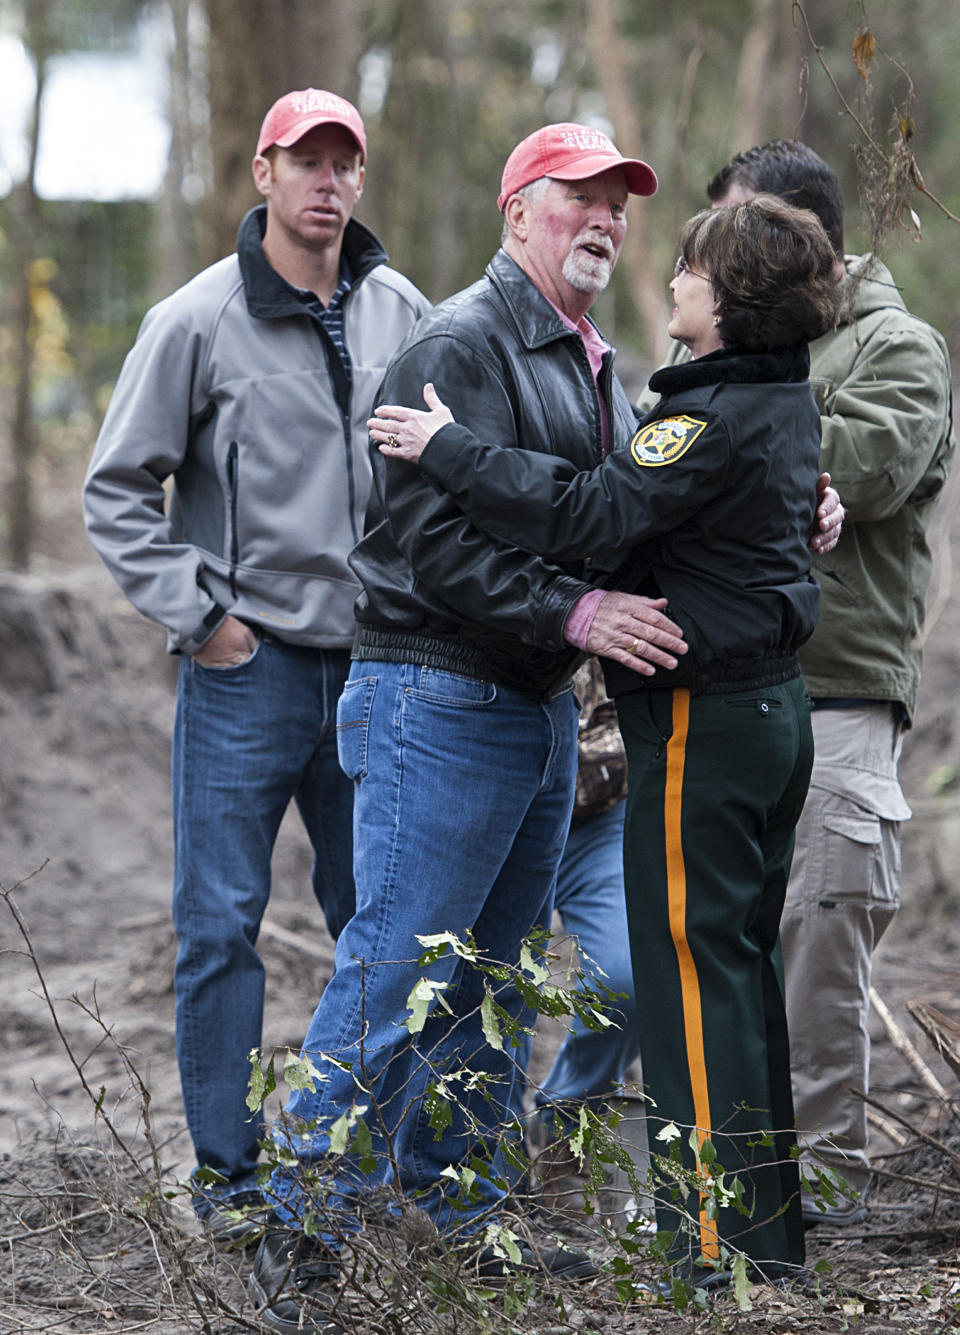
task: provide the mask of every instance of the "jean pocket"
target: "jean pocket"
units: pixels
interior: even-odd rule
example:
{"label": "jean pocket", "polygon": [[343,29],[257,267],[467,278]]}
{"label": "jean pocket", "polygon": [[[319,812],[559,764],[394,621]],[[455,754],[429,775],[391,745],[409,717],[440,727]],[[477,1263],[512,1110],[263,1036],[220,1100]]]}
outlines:
{"label": "jean pocket", "polygon": [[448,705],[460,708],[482,708],[493,704],[497,698],[497,687],[493,682],[431,667],[421,667],[418,672],[415,685],[408,685],[405,693],[412,698],[439,705]]}
{"label": "jean pocket", "polygon": [[363,778],[367,772],[367,749],[369,730],[369,721],[377,685],[377,677],[366,677],[349,680],[345,683],[337,705],[337,718],[336,731],[338,758],[341,769],[348,778],[355,780]]}
{"label": "jean pocket", "polygon": [[219,677],[240,675],[252,666],[259,659],[263,646],[263,639],[258,635],[254,646],[246,658],[237,663],[220,665],[216,666],[200,663],[195,657],[191,656],[191,662],[197,671]]}

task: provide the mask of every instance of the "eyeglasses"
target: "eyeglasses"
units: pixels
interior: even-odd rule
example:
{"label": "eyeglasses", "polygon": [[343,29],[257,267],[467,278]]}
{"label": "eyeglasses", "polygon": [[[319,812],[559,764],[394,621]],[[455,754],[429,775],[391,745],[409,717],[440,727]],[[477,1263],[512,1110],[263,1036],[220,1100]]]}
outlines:
{"label": "eyeglasses", "polygon": [[705,279],[706,275],[699,274],[691,268],[683,256],[680,256],[676,262],[674,270],[675,279],[685,273],[689,273],[690,275]]}

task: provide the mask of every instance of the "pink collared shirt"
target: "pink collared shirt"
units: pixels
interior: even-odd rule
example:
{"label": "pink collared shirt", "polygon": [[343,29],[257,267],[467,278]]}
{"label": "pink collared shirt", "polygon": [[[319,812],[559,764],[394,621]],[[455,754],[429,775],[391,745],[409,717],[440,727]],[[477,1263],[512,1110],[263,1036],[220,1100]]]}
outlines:
{"label": "pink collared shirt", "polygon": [[[567,317],[558,307],[554,306],[555,311],[566,326],[581,336],[595,383],[601,419],[601,441],[603,458],[608,455],[610,447],[610,418],[609,407],[600,389],[599,376],[603,357],[610,349],[596,328],[584,315],[577,325]],[[571,611],[564,626],[564,637],[568,643],[582,650],[586,649],[587,637],[596,612],[607,591],[595,588],[581,597]]]}

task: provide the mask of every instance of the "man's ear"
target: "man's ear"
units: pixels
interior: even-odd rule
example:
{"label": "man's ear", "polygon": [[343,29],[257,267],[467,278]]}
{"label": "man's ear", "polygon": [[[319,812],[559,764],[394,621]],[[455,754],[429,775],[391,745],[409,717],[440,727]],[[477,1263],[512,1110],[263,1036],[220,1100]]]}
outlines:
{"label": "man's ear", "polygon": [[258,192],[265,197],[269,196],[273,174],[270,160],[262,155],[256,155],[252,161],[252,173],[255,186]]}
{"label": "man's ear", "polygon": [[525,196],[516,193],[508,199],[504,209],[504,218],[512,233],[519,241],[526,241],[529,234],[529,225],[528,202]]}

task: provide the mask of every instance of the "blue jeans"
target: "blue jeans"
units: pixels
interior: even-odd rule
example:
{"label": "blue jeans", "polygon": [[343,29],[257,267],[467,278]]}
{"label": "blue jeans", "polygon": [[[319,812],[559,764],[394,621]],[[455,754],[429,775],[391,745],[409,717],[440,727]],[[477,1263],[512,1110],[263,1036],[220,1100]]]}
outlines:
{"label": "blue jeans", "polygon": [[[484,955],[516,963],[521,942],[535,923],[548,919],[555,873],[564,842],[574,793],[577,710],[572,690],[549,702],[538,702],[496,685],[432,668],[372,661],[354,663],[338,709],[340,763],[355,782],[354,833],[357,911],[337,941],[334,975],[324,991],[302,1049],[324,1076],[309,1089],[293,1093],[273,1132],[280,1150],[292,1149],[302,1166],[322,1170],[336,1202],[349,1201],[358,1188],[396,1181],[445,1231],[458,1222],[469,1228],[504,1192],[493,1180],[478,1178],[475,1199],[462,1205],[444,1170],[479,1157],[490,1164],[511,1097],[515,1062],[508,1039],[500,1052],[484,1037],[479,1010],[485,979],[453,954],[421,969],[419,934],[471,932]],[[366,1120],[381,1156],[375,1169],[367,1172],[349,1156],[328,1157],[330,1124],[356,1104],[372,1106]],[[300,1221],[312,1206],[301,1174],[280,1168],[271,1182],[271,1197],[286,1221]],[[444,1007],[436,1004],[415,1042],[405,1026],[410,993],[424,976],[443,984]],[[429,1084],[440,1074],[451,1076],[451,1122],[438,1137],[430,1123]],[[468,1087],[471,1072],[487,1079],[486,1091]]]}
{"label": "blue jeans", "polygon": [[624,1080],[628,1067],[640,1052],[623,879],[623,833],[626,804],[624,800],[609,811],[572,826],[558,871],[555,901],[565,931],[579,941],[582,969],[611,991],[623,995],[605,1008],[616,1026],[594,1031],[575,1018],[551,1068],[534,1100],[543,1120],[553,1122],[554,1106],[587,1100],[598,1102],[610,1097]]}
{"label": "blue jeans", "polygon": [[209,1166],[229,1181],[197,1198],[198,1213],[210,1208],[205,1195],[230,1195],[256,1187],[256,1166],[263,1127],[245,1104],[250,1073],[248,1053],[261,1042],[265,970],[254,946],[271,885],[271,856],[280,823],[291,800],[296,802],[314,850],[313,889],[334,937],[353,911],[352,848],[352,786],[341,773],[336,757],[335,709],[350,662],[346,651],[320,651],[288,645],[264,636],[249,659],[234,667],[210,669],[185,656],[181,661],[172,760],[175,867],[173,910],[179,945],[175,974],[177,1051],[185,1111],[198,1166]]}

